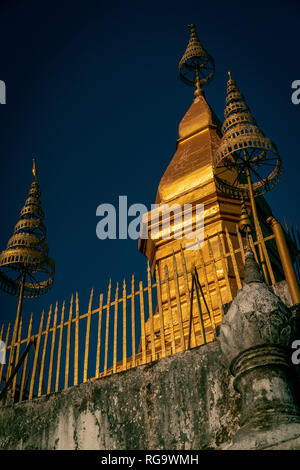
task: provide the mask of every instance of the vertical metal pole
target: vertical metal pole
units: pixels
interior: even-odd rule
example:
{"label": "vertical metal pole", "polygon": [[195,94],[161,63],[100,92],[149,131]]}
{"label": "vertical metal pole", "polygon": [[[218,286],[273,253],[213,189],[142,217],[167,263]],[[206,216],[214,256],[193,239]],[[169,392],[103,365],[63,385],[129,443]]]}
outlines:
{"label": "vertical metal pole", "polygon": [[26,275],[26,269],[24,268],[22,273],[22,277],[21,281],[19,297],[17,313],[16,322],[16,334],[15,339],[18,339],[19,328],[20,326],[20,321],[22,313],[22,308],[24,295],[24,291]]}
{"label": "vertical metal pole", "polygon": [[[207,343],[206,338],[205,328],[204,324],[203,315],[200,297],[198,289],[199,286],[201,290],[201,285],[200,285],[196,269],[196,266],[194,269],[195,286],[199,311],[201,323],[203,339],[205,345]],[[201,291],[201,292],[203,299],[206,305],[206,303],[205,298],[204,298],[202,290]]]}
{"label": "vertical metal pole", "polygon": [[300,303],[300,291],[298,283],[293,264],[282,228],[279,222],[272,216],[267,219],[267,223],[271,225],[274,235],[280,258],[284,272],[291,296],[293,304]]}
{"label": "vertical metal pole", "polygon": [[194,96],[197,97],[201,95],[203,93],[200,85],[199,72],[199,66],[197,63],[195,70],[196,77],[195,84],[195,88],[196,88],[194,92]]}
{"label": "vertical metal pole", "polygon": [[6,381],[8,381],[12,371],[15,355],[15,348],[14,348],[16,340],[18,339],[19,328],[23,302],[24,295],[24,291],[26,275],[26,269],[24,268],[22,272],[22,277],[20,287],[19,297],[15,325],[11,345],[11,349],[8,366],[7,373]]}
{"label": "vertical metal pole", "polygon": [[190,349],[191,345],[191,331],[192,327],[193,311],[194,290],[194,286],[195,280],[194,279],[193,268],[192,271],[192,285],[191,292],[190,311],[189,326],[188,345],[188,349]]}
{"label": "vertical metal pole", "polygon": [[[262,268],[266,283],[268,284],[268,275],[264,256],[262,247],[260,241],[261,238],[260,233],[261,229],[260,228],[256,205],[253,190],[251,177],[249,168],[248,167],[246,173],[250,199],[253,214],[254,222],[256,233],[258,245]],[[246,161],[246,154],[244,154],[245,158]]]}

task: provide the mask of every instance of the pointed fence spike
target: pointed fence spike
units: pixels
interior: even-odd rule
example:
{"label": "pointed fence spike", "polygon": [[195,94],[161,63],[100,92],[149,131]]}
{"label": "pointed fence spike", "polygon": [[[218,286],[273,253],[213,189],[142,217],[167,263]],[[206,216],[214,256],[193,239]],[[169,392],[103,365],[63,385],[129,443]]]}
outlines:
{"label": "pointed fence spike", "polygon": [[70,352],[70,348],[71,328],[71,323],[73,312],[73,300],[74,296],[72,292],[70,301],[69,314],[68,322],[67,323],[67,334],[66,347],[65,372],[65,376],[64,389],[68,388],[69,378],[69,372]]}
{"label": "pointed fence spike", "polygon": [[162,301],[161,284],[160,275],[159,270],[157,265],[157,263],[155,267],[156,275],[157,293],[158,307],[159,312],[160,332],[160,339],[161,357],[165,357],[166,355],[165,334],[165,329],[163,313]]}
{"label": "pointed fence spike", "polygon": [[178,276],[176,259],[175,254],[173,249],[173,273],[175,288],[176,301],[177,305],[178,320],[180,336],[182,349],[185,350],[186,348],[184,333],[183,324],[182,311],[181,307],[180,294],[179,283]]}
{"label": "pointed fence spike", "polygon": [[87,382],[88,371],[89,351],[90,334],[91,324],[92,303],[93,301],[94,290],[92,287],[89,300],[88,313],[87,319],[86,334],[85,346],[84,365],[83,378],[83,382]]}
{"label": "pointed fence spike", "polygon": [[103,300],[103,294],[101,293],[99,297],[99,307],[98,326],[97,347],[96,360],[96,364],[95,377],[98,378],[100,374],[100,363],[101,343],[101,334],[102,320]]}
{"label": "pointed fence spike", "polygon": [[57,358],[56,378],[55,388],[55,392],[57,392],[59,387],[59,377],[60,373],[61,357],[62,340],[63,336],[64,321],[65,305],[65,300],[64,300],[62,305],[61,320],[59,327],[60,329],[59,340]]}
{"label": "pointed fence spike", "polygon": [[75,301],[75,329],[74,350],[74,385],[78,385],[78,371],[79,351],[79,298],[78,293],[76,290]]}
{"label": "pointed fence spike", "polygon": [[126,370],[127,366],[127,300],[126,283],[124,278],[123,285],[123,370]]}
{"label": "pointed fence spike", "polygon": [[107,297],[106,314],[106,322],[105,341],[105,347],[104,356],[105,354],[104,361],[104,373],[103,371],[104,377],[107,373],[108,358],[108,354],[109,330],[110,315],[110,311],[111,291],[111,278],[109,281]]}
{"label": "pointed fence spike", "polygon": [[48,316],[45,333],[43,350],[42,355],[41,365],[40,372],[39,383],[38,392],[38,396],[41,396],[42,389],[43,379],[44,370],[46,353],[48,337],[49,333],[50,323],[52,312],[52,305],[51,303],[49,311]]}
{"label": "pointed fence spike", "polygon": [[136,348],[135,327],[135,287],[134,274],[132,274],[131,291],[131,320],[132,340],[132,367],[136,367]]}
{"label": "pointed fence spike", "polygon": [[53,366],[54,351],[55,343],[56,329],[57,323],[58,305],[58,301],[56,301],[53,323],[52,332],[52,336],[51,347],[49,363],[48,380],[47,391],[48,395],[51,391],[52,374]]}
{"label": "pointed fence spike", "polygon": [[139,291],[140,307],[141,327],[141,340],[142,364],[144,364],[147,362],[146,349],[146,342],[145,323],[144,302],[144,294],[143,283],[141,280],[139,283]]}
{"label": "pointed fence spike", "polygon": [[152,361],[156,361],[156,351],[155,344],[154,327],[153,312],[152,291],[151,275],[150,271],[149,262],[148,260],[147,277],[148,303],[149,314],[150,330],[151,351],[151,355]]}
{"label": "pointed fence spike", "polygon": [[[26,390],[25,381],[26,377],[26,373],[28,358],[29,352],[28,350],[28,354],[25,356],[24,360],[22,373],[21,380],[19,398],[19,402],[23,401],[24,385]],[[31,337],[32,327],[33,313],[31,313],[28,330],[27,338],[26,347],[28,346],[32,338]],[[28,376],[29,378],[29,373]]]}
{"label": "pointed fence spike", "polygon": [[113,373],[116,373],[117,369],[117,349],[118,329],[118,299],[119,287],[119,283],[117,282],[114,305],[114,334],[113,353]]}
{"label": "pointed fence spike", "polygon": [[42,313],[39,330],[36,343],[35,346],[35,352],[33,368],[31,378],[30,388],[29,395],[29,400],[32,399],[33,395],[34,386],[35,382],[36,370],[38,363],[38,357],[41,339],[43,322],[44,316],[44,311],[43,309]]}

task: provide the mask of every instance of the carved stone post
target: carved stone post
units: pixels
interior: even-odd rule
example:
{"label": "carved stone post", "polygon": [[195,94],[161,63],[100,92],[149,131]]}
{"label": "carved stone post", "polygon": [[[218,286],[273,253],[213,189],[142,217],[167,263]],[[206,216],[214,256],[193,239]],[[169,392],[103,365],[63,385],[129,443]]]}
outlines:
{"label": "carved stone post", "polygon": [[243,288],[238,292],[229,309],[218,331],[218,337],[225,362],[234,377],[234,387],[241,394],[242,402],[242,412],[240,424],[240,428],[235,435],[230,449],[262,449],[273,448],[300,449],[300,411],[296,401],[294,373],[290,357],[293,351],[289,348],[291,341],[291,312],[266,284],[262,280],[252,252],[248,249],[246,256]]}

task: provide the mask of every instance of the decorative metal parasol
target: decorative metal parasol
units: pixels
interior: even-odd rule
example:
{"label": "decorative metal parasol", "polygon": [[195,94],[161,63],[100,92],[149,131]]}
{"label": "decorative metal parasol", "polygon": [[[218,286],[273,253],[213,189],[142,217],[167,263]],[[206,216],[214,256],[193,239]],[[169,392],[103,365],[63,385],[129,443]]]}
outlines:
{"label": "decorative metal parasol", "polygon": [[190,31],[190,39],[186,50],[182,58],[179,63],[179,68],[180,78],[188,85],[196,87],[195,96],[201,95],[201,85],[205,85],[213,78],[215,70],[214,60],[207,52],[200,43],[195,28],[195,24],[189,25]]}
{"label": "decorative metal parasol", "polygon": [[215,178],[219,189],[234,198],[250,197],[251,203],[255,196],[260,195],[270,190],[277,184],[282,172],[282,165],[281,160],[275,145],[269,138],[265,137],[263,133],[257,125],[251,112],[230,73],[227,85],[226,106],[224,113],[225,120],[222,127],[223,136],[219,147],[215,156]]}
{"label": "decorative metal parasol", "polygon": [[54,277],[55,264],[53,260],[48,257],[48,247],[46,243],[46,228],[43,221],[44,215],[41,205],[40,196],[40,187],[37,176],[35,160],[33,160],[33,170],[34,180],[31,186],[28,197],[23,208],[20,213],[20,219],[14,229],[14,233],[8,242],[6,249],[0,253],[0,288],[6,292],[19,297],[23,286],[23,297],[37,297],[48,292],[53,283]]}
{"label": "decorative metal parasol", "polygon": [[[282,162],[275,145],[270,139],[266,137],[257,125],[251,112],[230,73],[227,85],[226,106],[224,113],[225,120],[222,127],[223,137],[215,155],[215,180],[219,190],[233,198],[242,199],[242,214],[240,228],[248,234],[251,229],[247,217],[244,199],[250,199],[257,240],[261,241],[263,237],[256,208],[255,197],[272,189],[278,182],[282,172]],[[266,281],[268,276],[266,267],[265,256],[261,242],[258,246],[263,271]]]}
{"label": "decorative metal parasol", "polygon": [[13,333],[12,344],[8,368],[7,380],[9,377],[14,360],[13,348],[18,337],[19,328],[23,301],[24,297],[30,298],[40,296],[48,292],[54,282],[55,262],[48,257],[48,247],[46,243],[46,228],[44,224],[44,214],[41,206],[40,195],[41,195],[39,183],[37,179],[37,173],[35,159],[33,159],[33,170],[34,180],[31,185],[28,197],[23,208],[20,213],[20,219],[14,229],[14,234],[9,240],[6,249],[0,253],[0,288],[4,291],[8,293],[19,297],[17,313],[15,325]]}

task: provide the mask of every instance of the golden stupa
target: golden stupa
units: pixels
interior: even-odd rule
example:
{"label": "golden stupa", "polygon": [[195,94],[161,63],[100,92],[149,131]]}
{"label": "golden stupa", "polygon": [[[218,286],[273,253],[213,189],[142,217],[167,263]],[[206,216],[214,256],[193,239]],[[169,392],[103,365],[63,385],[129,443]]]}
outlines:
{"label": "golden stupa", "polygon": [[[195,249],[190,249],[192,240],[184,235],[181,239],[176,237],[177,219],[173,214],[167,213],[165,217],[170,217],[172,227],[169,237],[159,238],[152,236],[163,225],[165,214],[158,221],[150,212],[144,215],[143,231],[148,233],[148,239],[139,239],[139,249],[149,260],[153,276],[161,280],[165,278],[166,270],[171,273],[180,268],[185,262],[187,272],[191,271],[199,256],[204,259],[208,256],[221,257],[220,244],[226,248],[225,231],[229,234],[233,249],[238,247],[236,227],[240,222],[241,215],[245,216],[245,206],[250,212],[250,204],[219,190],[215,177],[220,170],[215,168],[215,162],[222,137],[222,126],[216,115],[207,102],[201,86],[206,85],[214,76],[214,61],[199,42],[194,25],[190,25],[190,40],[179,65],[180,76],[184,82],[194,86],[194,100],[179,125],[176,151],[159,183],[155,202],[159,207],[190,204],[192,208],[190,216],[194,226],[196,219],[196,206],[200,204],[204,205],[204,235],[202,244],[195,242]],[[222,263],[216,263],[216,272],[208,269],[207,278],[203,280],[203,275],[199,271],[200,283],[208,286],[212,320],[207,314],[204,320],[207,341],[214,340],[214,327],[221,323],[223,316],[223,306],[235,296],[238,288],[232,267],[228,265],[228,275],[226,280]],[[186,339],[189,333],[189,324],[190,310],[183,288],[176,292],[175,286],[169,293],[162,287],[161,301],[164,317],[168,325],[171,310],[175,327],[175,341],[183,334]],[[264,211],[264,220],[271,215],[271,211],[261,195],[257,201],[257,212]],[[176,321],[176,297],[179,293],[183,324],[183,333]],[[154,316],[154,332],[157,350],[159,348],[160,328],[158,310]],[[201,331],[200,318],[194,317],[195,336]],[[213,287],[216,274],[220,288],[220,293]],[[227,180],[235,179],[235,173],[228,171]],[[149,320],[146,325],[146,337],[150,335],[150,325]],[[170,341],[169,332],[165,330],[166,342]],[[265,230],[272,230],[266,225]],[[240,233],[243,238],[247,235]]]}

